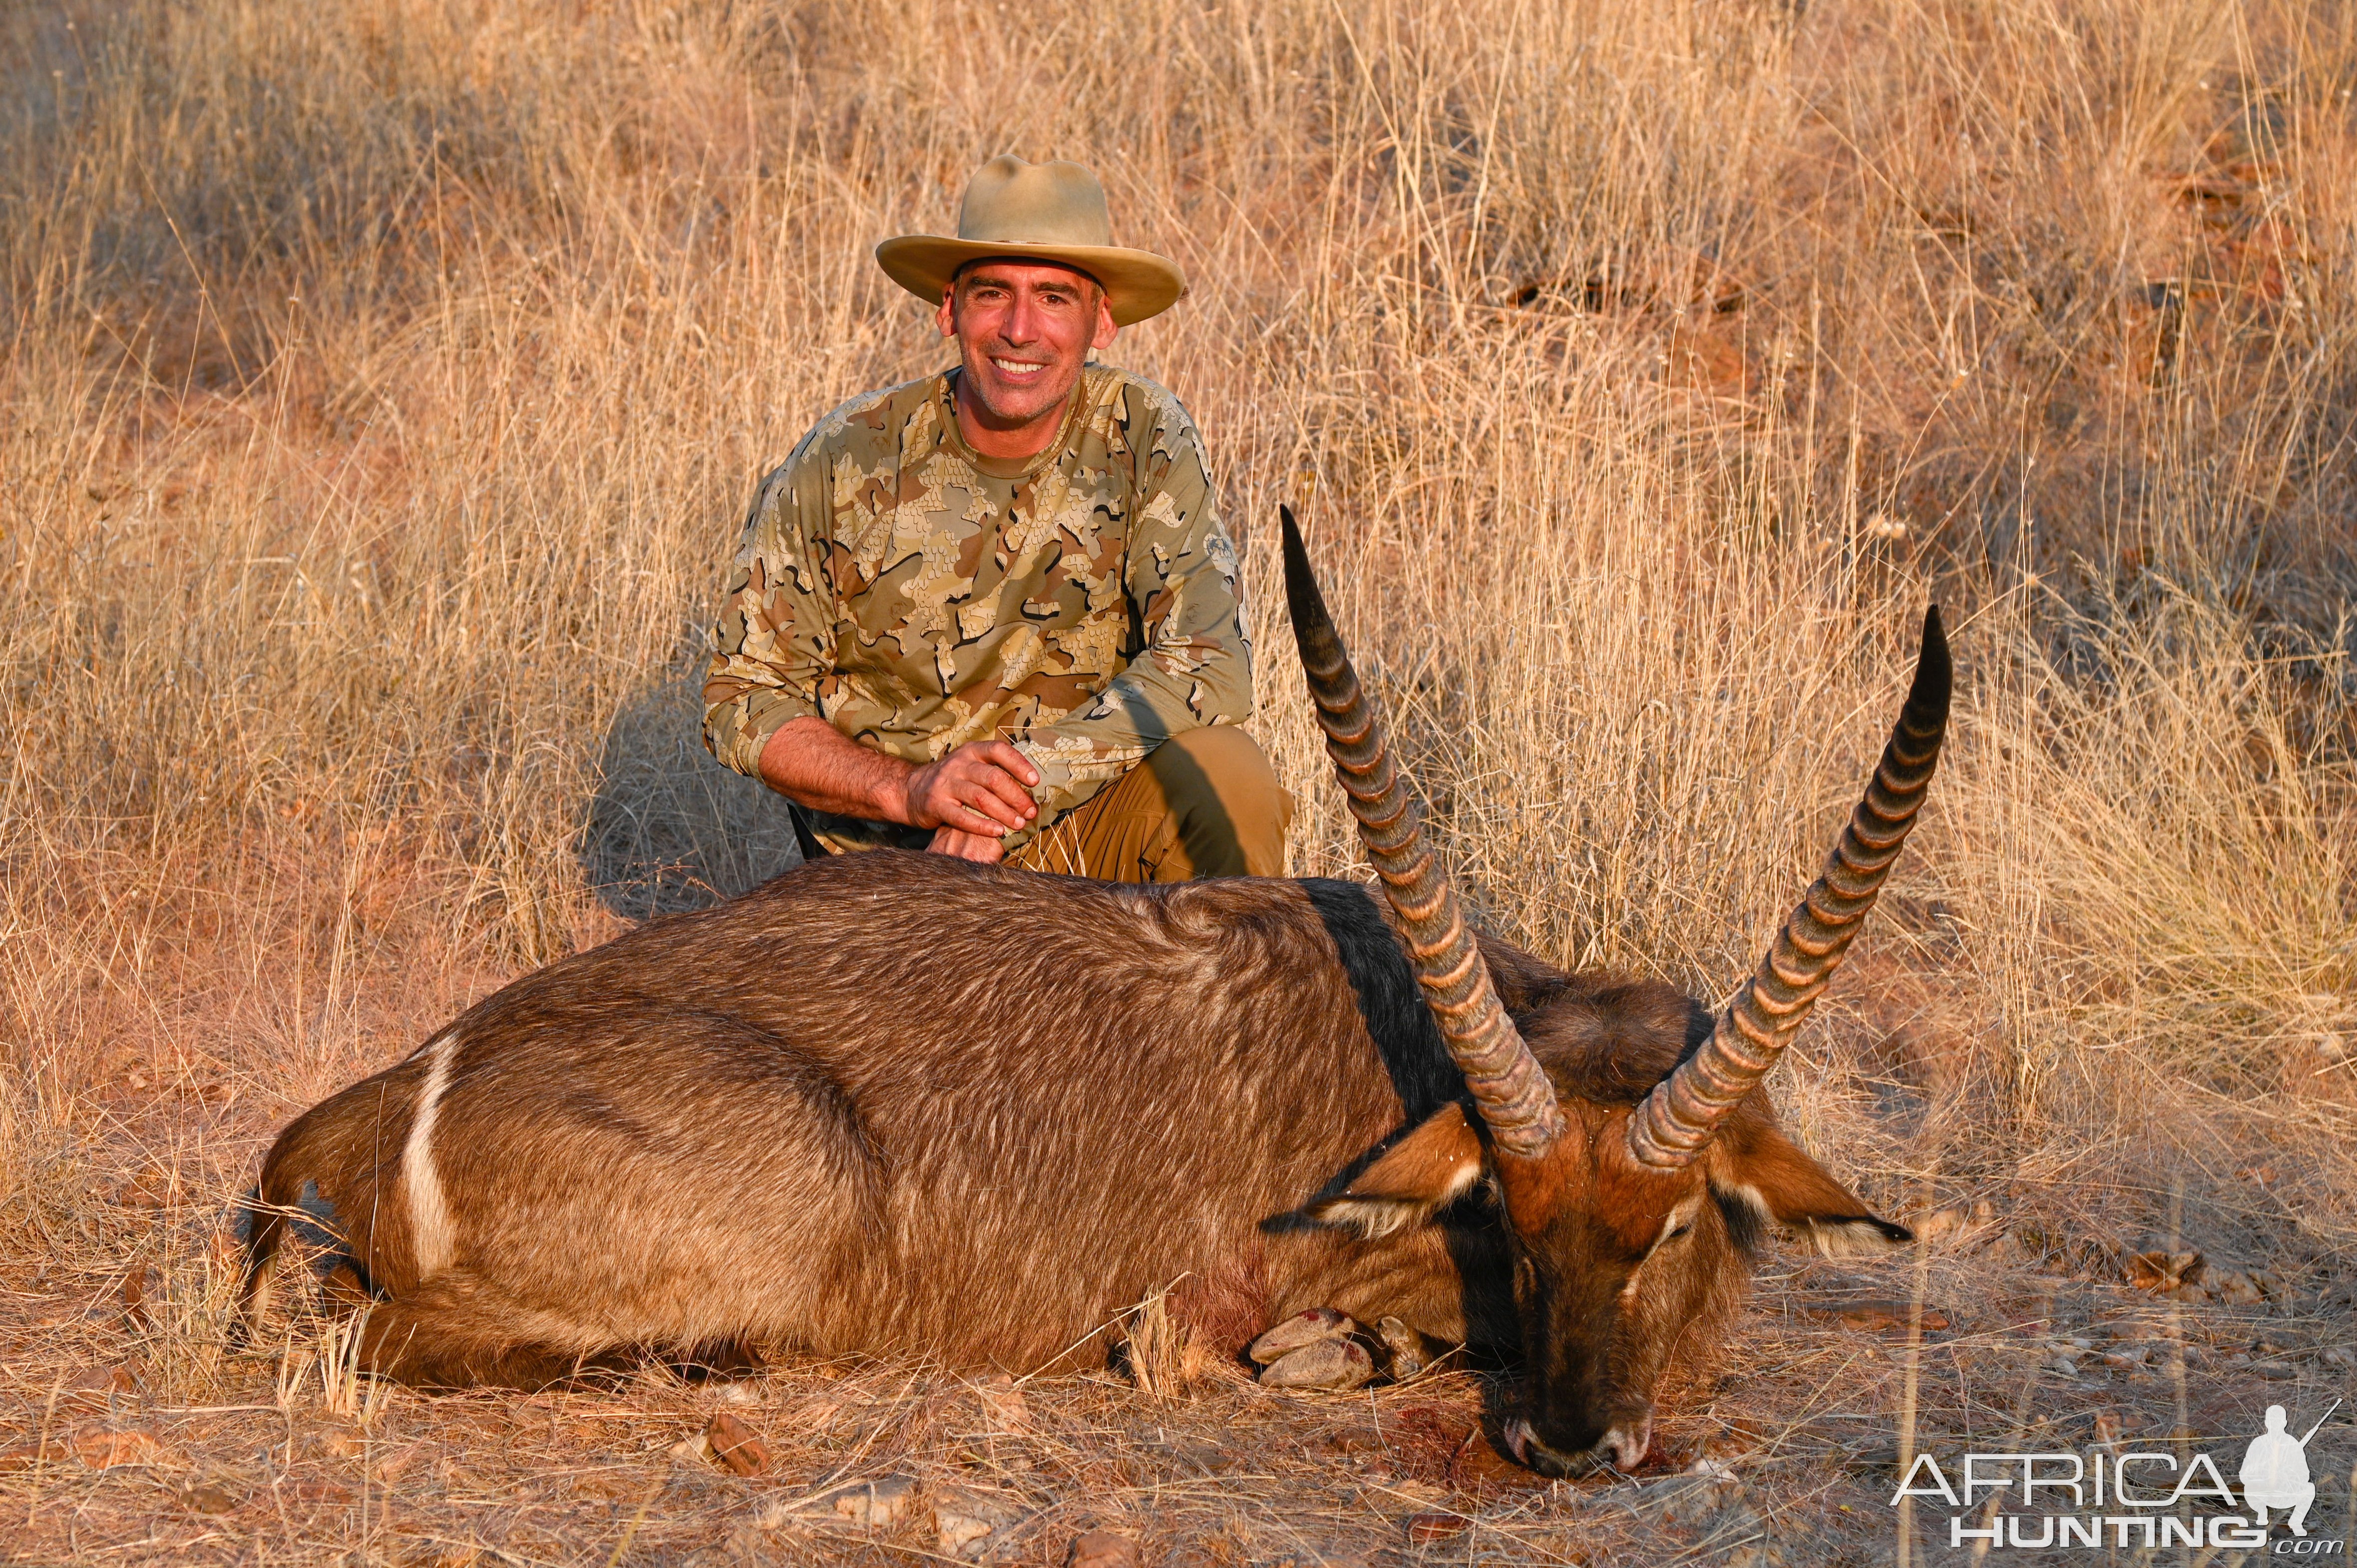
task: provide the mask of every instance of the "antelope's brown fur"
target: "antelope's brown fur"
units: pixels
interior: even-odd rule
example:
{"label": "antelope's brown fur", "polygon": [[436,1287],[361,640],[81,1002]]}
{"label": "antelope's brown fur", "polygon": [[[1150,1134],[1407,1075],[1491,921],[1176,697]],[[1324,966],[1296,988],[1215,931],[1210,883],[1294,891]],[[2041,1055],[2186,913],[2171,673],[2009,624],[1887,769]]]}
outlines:
{"label": "antelope's brown fur", "polygon": [[[540,1383],[618,1354],[759,1343],[775,1353],[914,1352],[1027,1371],[1067,1358],[1117,1309],[1187,1275],[1179,1298],[1242,1300],[1265,1317],[1318,1305],[1402,1319],[1437,1337],[1514,1345],[1516,1324],[1495,1208],[1477,1192],[1431,1223],[1371,1237],[1308,1212],[1463,1092],[1377,903],[1354,884],[1243,879],[1139,888],[978,866],[941,856],[881,852],[808,865],[726,906],[666,919],[525,976],[468,1011],[408,1059],[322,1102],[285,1129],[265,1160],[250,1266],[256,1296],[292,1215],[310,1214],[372,1294],[363,1353],[373,1368],[419,1383]],[[1666,985],[1562,972],[1503,944],[1483,940],[1501,993],[1577,1119],[1622,1117],[1708,1026],[1698,1009]],[[1728,1144],[1775,1135],[1764,1106],[1748,1106]],[[1620,1139],[1564,1141],[1609,1155]]]}

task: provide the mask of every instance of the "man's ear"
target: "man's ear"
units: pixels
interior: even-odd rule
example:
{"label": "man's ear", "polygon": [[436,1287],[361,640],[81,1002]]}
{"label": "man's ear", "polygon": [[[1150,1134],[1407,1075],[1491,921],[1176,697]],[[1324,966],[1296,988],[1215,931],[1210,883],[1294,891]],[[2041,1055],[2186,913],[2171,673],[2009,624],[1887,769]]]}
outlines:
{"label": "man's ear", "polygon": [[1729,1136],[1710,1149],[1707,1170],[1710,1186],[1739,1243],[1754,1247],[1769,1225],[1786,1227],[1805,1236],[1819,1252],[1828,1256],[1877,1252],[1909,1244],[1914,1238],[1909,1230],[1875,1215],[1771,1122],[1729,1129]]}
{"label": "man's ear", "polygon": [[1119,328],[1113,317],[1109,298],[1101,285],[1096,285],[1097,307],[1096,320],[1092,338],[1092,348],[1097,349],[1108,349],[1115,340]]}
{"label": "man's ear", "polygon": [[1340,1196],[1313,1204],[1308,1213],[1320,1221],[1354,1227],[1370,1239],[1385,1236],[1425,1219],[1469,1191],[1481,1176],[1482,1148],[1460,1105],[1452,1102],[1399,1140],[1354,1179]]}
{"label": "man's ear", "polygon": [[956,331],[954,308],[955,297],[955,285],[954,280],[944,288],[942,300],[937,311],[936,320],[941,335],[945,338],[953,337]]}

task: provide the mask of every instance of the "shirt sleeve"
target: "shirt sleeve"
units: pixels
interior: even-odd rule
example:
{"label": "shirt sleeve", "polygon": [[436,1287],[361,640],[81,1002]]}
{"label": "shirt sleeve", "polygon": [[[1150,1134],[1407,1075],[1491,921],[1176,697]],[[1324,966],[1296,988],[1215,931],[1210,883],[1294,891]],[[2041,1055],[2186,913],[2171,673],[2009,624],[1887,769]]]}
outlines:
{"label": "shirt sleeve", "polygon": [[1142,441],[1140,483],[1125,569],[1125,590],[1141,622],[1142,648],[1096,696],[1061,719],[1035,725],[1016,744],[1042,775],[1032,792],[1041,811],[1033,828],[1006,837],[1009,852],[1134,767],[1165,739],[1192,728],[1244,722],[1252,711],[1251,653],[1237,553],[1220,519],[1196,430],[1175,403],[1158,400],[1150,443]]}
{"label": "shirt sleeve", "polygon": [[751,508],[717,622],[704,689],[705,745],[718,760],[744,775],[758,778],[761,751],[772,734],[799,715],[821,716],[819,682],[834,666],[838,621],[834,589],[826,572],[832,510],[824,463],[807,446],[765,479]]}

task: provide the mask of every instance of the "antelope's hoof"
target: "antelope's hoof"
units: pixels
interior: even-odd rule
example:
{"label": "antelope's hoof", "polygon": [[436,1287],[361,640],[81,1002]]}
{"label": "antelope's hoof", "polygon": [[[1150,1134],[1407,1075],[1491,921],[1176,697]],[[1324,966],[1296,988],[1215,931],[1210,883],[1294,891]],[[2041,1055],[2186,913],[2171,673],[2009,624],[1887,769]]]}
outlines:
{"label": "antelope's hoof", "polygon": [[1300,1347],[1267,1364],[1260,1374],[1260,1382],[1266,1387],[1307,1391],[1341,1391],[1358,1389],[1372,1380],[1376,1371],[1370,1353],[1354,1339],[1333,1337]]}
{"label": "antelope's hoof", "polygon": [[1349,1316],[1330,1307],[1317,1307],[1294,1315],[1268,1329],[1246,1348],[1248,1357],[1264,1367],[1307,1347],[1346,1337],[1357,1332],[1358,1326]]}
{"label": "antelope's hoof", "polygon": [[1394,1316],[1384,1316],[1378,1324],[1376,1333],[1387,1352],[1387,1371],[1394,1381],[1405,1381],[1423,1371],[1435,1359],[1424,1336]]}

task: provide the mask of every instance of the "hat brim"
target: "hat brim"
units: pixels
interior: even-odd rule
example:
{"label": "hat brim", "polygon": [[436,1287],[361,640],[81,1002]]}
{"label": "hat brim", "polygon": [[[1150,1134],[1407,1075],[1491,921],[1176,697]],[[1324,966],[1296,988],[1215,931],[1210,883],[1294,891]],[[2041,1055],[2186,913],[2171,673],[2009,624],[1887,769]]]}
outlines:
{"label": "hat brim", "polygon": [[1157,253],[1120,247],[1044,244],[1013,244],[929,235],[909,235],[888,240],[876,246],[875,256],[884,272],[907,291],[932,305],[939,305],[960,266],[986,258],[1036,260],[1063,264],[1090,274],[1103,288],[1116,325],[1129,326],[1161,313],[1183,296],[1189,285],[1177,264]]}

